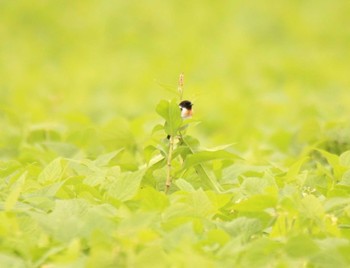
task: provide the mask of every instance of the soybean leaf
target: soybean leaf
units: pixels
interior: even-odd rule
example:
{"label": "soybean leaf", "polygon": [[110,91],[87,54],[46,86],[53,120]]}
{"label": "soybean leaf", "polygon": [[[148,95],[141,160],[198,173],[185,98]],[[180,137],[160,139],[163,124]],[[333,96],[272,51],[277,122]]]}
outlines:
{"label": "soybean leaf", "polygon": [[184,166],[183,168],[186,169],[195,165],[201,164],[201,163],[213,160],[222,159],[236,159],[237,157],[236,155],[224,150],[219,150],[217,151],[204,151],[196,152],[188,156],[185,161]]}
{"label": "soybean leaf", "polygon": [[[225,191],[217,181],[215,177],[203,166],[201,161],[198,162],[193,166],[197,173],[199,177],[203,180],[205,184],[210,185],[215,191],[221,193],[228,192],[230,191]],[[187,146],[190,152],[190,156],[194,154],[195,152],[192,146],[191,145],[198,147],[198,140],[194,139],[189,136],[186,136],[182,138],[182,142]]]}
{"label": "soybean leaf", "polygon": [[139,170],[134,172],[125,172],[115,179],[115,181],[109,185],[107,185],[108,187],[107,191],[108,195],[121,201],[125,201],[131,199],[137,192],[140,186],[140,184],[145,172],[144,168],[143,170]]}
{"label": "soybean leaf", "polygon": [[27,174],[27,172],[24,172],[13,185],[11,190],[5,201],[5,203],[4,205],[5,211],[9,211],[13,209],[18,200],[24,184]]}
{"label": "soybean leaf", "polygon": [[163,117],[166,121],[164,126],[165,132],[169,135],[176,135],[182,123],[181,113],[180,112],[179,107],[176,101],[175,100],[169,101],[162,100],[158,105],[156,108],[157,113]]}
{"label": "soybean leaf", "polygon": [[311,255],[316,253],[319,249],[315,242],[308,236],[306,235],[300,235],[292,237],[287,241],[286,248],[285,248],[288,255],[292,257],[306,257],[311,256]]}
{"label": "soybean leaf", "polygon": [[57,158],[47,165],[39,175],[38,180],[41,183],[45,183],[54,182],[60,179],[62,175],[63,170],[62,163],[62,158]]}
{"label": "soybean leaf", "polygon": [[263,229],[262,225],[259,219],[241,217],[229,222],[225,222],[220,224],[222,228],[223,229],[233,237],[241,237],[242,241],[248,241],[251,237],[253,235],[257,233]]}
{"label": "soybean leaf", "polygon": [[[332,168],[335,179],[340,179],[344,172],[345,172],[346,168],[341,165],[340,162],[340,158],[338,155],[330,153],[327,151],[319,149],[316,150],[321,153],[323,157],[324,157],[328,160],[327,161]],[[346,153],[342,158],[343,164],[346,164]]]}
{"label": "soybean leaf", "polygon": [[347,152],[342,153],[339,158],[339,161],[341,165],[346,167],[350,167],[350,151],[345,151]]}
{"label": "soybean leaf", "polygon": [[272,208],[276,206],[277,204],[277,199],[275,196],[267,195],[257,195],[253,196],[248,199],[238,203],[233,206],[233,209],[239,211],[251,212],[262,211],[268,208]]}
{"label": "soybean leaf", "polygon": [[103,166],[107,166],[112,159],[116,156],[122,151],[125,149],[123,148],[120,149],[106,154],[104,154],[99,156],[97,159],[93,161],[96,165],[97,166],[101,167]]}
{"label": "soybean leaf", "polygon": [[178,188],[184,191],[189,192],[194,192],[195,190],[191,184],[185,180],[180,178],[181,179],[177,179],[175,183]]}

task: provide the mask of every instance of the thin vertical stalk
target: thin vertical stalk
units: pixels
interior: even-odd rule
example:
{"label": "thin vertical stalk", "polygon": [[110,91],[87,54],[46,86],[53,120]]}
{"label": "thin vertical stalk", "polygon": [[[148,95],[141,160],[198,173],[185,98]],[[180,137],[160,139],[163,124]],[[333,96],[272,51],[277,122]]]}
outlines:
{"label": "thin vertical stalk", "polygon": [[180,100],[181,102],[183,98],[183,93],[184,79],[184,75],[182,72],[179,77],[178,85],[178,89]]}
{"label": "thin vertical stalk", "polygon": [[174,144],[174,136],[172,135],[169,140],[169,149],[167,159],[167,177],[166,182],[165,193],[168,193],[169,189],[171,185],[172,178],[171,177],[171,166],[172,156]]}

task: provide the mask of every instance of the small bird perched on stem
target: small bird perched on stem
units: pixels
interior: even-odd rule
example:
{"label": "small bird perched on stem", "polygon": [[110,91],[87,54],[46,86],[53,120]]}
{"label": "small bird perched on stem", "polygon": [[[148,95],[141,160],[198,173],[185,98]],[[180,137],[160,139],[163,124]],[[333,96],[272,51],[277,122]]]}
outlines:
{"label": "small bird perched on stem", "polygon": [[191,102],[187,100],[183,100],[185,101],[181,101],[179,105],[181,112],[181,117],[184,119],[189,118],[191,117],[193,112],[192,111],[192,106],[193,106],[192,102]]}

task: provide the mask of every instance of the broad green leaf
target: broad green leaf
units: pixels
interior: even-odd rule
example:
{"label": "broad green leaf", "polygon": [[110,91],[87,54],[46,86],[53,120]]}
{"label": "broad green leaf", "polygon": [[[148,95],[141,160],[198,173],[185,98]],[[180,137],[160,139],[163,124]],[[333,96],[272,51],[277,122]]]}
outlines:
{"label": "broad green leaf", "polygon": [[[326,158],[329,164],[333,169],[333,172],[335,179],[340,179],[342,175],[345,171],[346,170],[345,167],[341,166],[340,163],[340,158],[338,155],[330,153],[324,150],[318,149],[317,149],[322,155],[322,156]],[[343,157],[344,164],[347,160],[345,159],[347,158],[346,153]]]}
{"label": "broad green leaf", "polygon": [[[193,167],[196,171],[199,177],[203,180],[205,184],[210,186],[214,191],[221,193],[228,192],[230,191],[225,191],[217,181],[216,179],[211,172],[206,169],[201,163],[198,164]],[[187,147],[190,151],[191,155],[195,153],[195,148],[198,147],[198,140],[195,139],[190,136],[187,136],[183,137],[183,142]]]}
{"label": "broad green leaf", "polygon": [[185,161],[184,166],[183,168],[186,169],[195,165],[201,164],[201,163],[214,160],[221,159],[236,159],[237,157],[236,155],[229,152],[222,150],[218,150],[220,151],[204,151],[196,152],[188,156],[187,157]]}
{"label": "broad green leaf", "polygon": [[321,201],[313,195],[306,195],[301,201],[301,206],[300,211],[305,218],[309,218],[312,219],[317,220],[322,218],[325,212],[323,207]]}
{"label": "broad green leaf", "polygon": [[193,215],[193,211],[192,208],[187,204],[189,203],[181,202],[172,202],[168,208],[163,212],[162,217],[164,221],[164,229],[167,230],[175,228],[189,221],[189,217],[190,219]]}
{"label": "broad green leaf", "polygon": [[342,153],[339,158],[339,161],[341,165],[346,167],[350,168],[350,151],[345,151],[347,152]]}
{"label": "broad green leaf", "polygon": [[217,211],[218,211],[225,206],[229,205],[231,202],[232,198],[232,194],[230,193],[223,194],[221,193],[219,194],[214,191],[206,191],[206,193],[209,198]]}
{"label": "broad green leaf", "polygon": [[149,163],[157,149],[154,145],[150,145],[146,147],[145,146],[143,153],[146,163],[149,164]]}
{"label": "broad green leaf", "polygon": [[115,157],[121,152],[125,149],[123,148],[120,149],[106,154],[105,154],[98,156],[98,158],[97,159],[92,162],[94,162],[96,166],[103,167],[108,165],[111,160]]}
{"label": "broad green leaf", "polygon": [[208,231],[206,235],[206,239],[202,242],[203,245],[205,250],[209,250],[211,249],[215,250],[226,244],[226,243],[230,241],[231,238],[228,233],[221,229],[212,229]]}
{"label": "broad green leaf", "polygon": [[[30,194],[33,195],[43,196],[52,197],[56,195],[56,194],[65,182],[66,181],[60,181],[41,188],[34,192],[31,192]],[[29,196],[29,192],[28,194]]]}
{"label": "broad green leaf", "polygon": [[342,177],[341,181],[338,183],[341,185],[350,186],[350,170],[349,170],[345,172]]}
{"label": "broad green leaf", "polygon": [[312,240],[312,238],[306,235],[300,235],[292,237],[288,240],[288,241],[285,247],[286,251],[287,252],[289,256],[296,258],[305,257],[310,257],[318,252],[319,248],[316,243]]}
{"label": "broad green leaf", "polygon": [[10,192],[5,201],[4,207],[5,211],[10,211],[13,209],[17,202],[21,193],[22,189],[26,179],[27,173],[28,172],[24,172],[17,180],[12,186]]}
{"label": "broad green leaf", "polygon": [[144,176],[145,178],[145,182],[150,182],[152,185],[154,182],[154,178],[153,173],[157,170],[162,169],[166,164],[166,159],[163,157],[159,155],[159,156],[154,157],[150,162],[149,166],[146,171]]}
{"label": "broad green leaf", "polygon": [[199,140],[192,136],[186,135],[184,137],[183,135],[183,140],[185,145],[191,150],[191,153],[193,153],[199,149],[197,148],[201,145],[200,144]]}
{"label": "broad green leaf", "polygon": [[245,196],[248,196],[258,194],[262,194],[264,193],[266,188],[269,187],[273,187],[275,186],[272,182],[265,178],[249,177],[247,178],[245,178],[240,187],[240,189]]}
{"label": "broad green leaf", "polygon": [[140,252],[139,252],[135,258],[133,263],[130,265],[133,267],[147,267],[162,268],[167,266],[171,266],[172,261],[170,256],[165,252],[163,247],[160,245],[151,245],[147,247],[146,247]]}
{"label": "broad green leaf", "polygon": [[51,183],[60,180],[63,172],[62,162],[62,158],[57,158],[47,165],[39,175],[38,180],[41,183]]}
{"label": "broad green leaf", "polygon": [[169,120],[168,109],[169,111],[169,101],[163,100],[161,100],[158,104],[156,108],[156,112],[166,120],[166,121]]}
{"label": "broad green leaf", "polygon": [[22,259],[16,254],[11,255],[7,253],[3,252],[5,253],[0,253],[0,267],[7,267],[20,268],[24,268],[28,267],[27,264],[24,259]]}
{"label": "broad green leaf", "polygon": [[293,181],[297,179],[298,174],[299,174],[304,163],[308,160],[309,160],[309,157],[304,157],[299,160],[292,165],[290,167],[286,175],[287,180],[289,181]]}
{"label": "broad green leaf", "polygon": [[107,177],[106,176],[106,172],[103,170],[102,170],[99,172],[92,173],[87,176],[86,177],[83,181],[86,185],[93,187],[104,183]]}
{"label": "broad green leaf", "polygon": [[280,267],[277,265],[279,257],[281,253],[282,243],[278,241],[271,240],[263,237],[255,240],[248,244],[247,245],[241,255],[240,261],[238,267]]}
{"label": "broad green leaf", "polygon": [[169,101],[162,100],[158,105],[156,109],[157,113],[163,117],[166,120],[164,128],[165,128],[165,132],[169,135],[175,136],[177,133],[182,123],[182,120],[180,110],[178,104],[175,100]]}
{"label": "broad green leaf", "polygon": [[52,197],[55,197],[58,191],[59,191],[66,181],[60,181],[40,188],[35,191],[26,193],[23,193],[22,196],[25,202],[30,204],[34,207],[47,211],[51,210],[54,205],[54,198]]}
{"label": "broad green leaf", "polygon": [[79,148],[69,143],[63,142],[46,141],[41,143],[46,146],[44,147],[50,151],[55,152],[57,156],[65,157],[69,158],[73,157],[79,152]]}
{"label": "broad green leaf", "polygon": [[209,218],[213,216],[216,212],[216,210],[211,201],[204,191],[200,189],[196,191],[188,194],[188,200],[187,198],[188,205],[192,207],[193,213],[193,215],[201,217],[205,217]]}
{"label": "broad green leaf", "polygon": [[272,227],[272,229],[270,233],[270,237],[272,238],[276,238],[285,237],[289,232],[293,226],[293,224],[295,221],[294,216],[287,213],[280,213],[277,218]]}
{"label": "broad green leaf", "polygon": [[121,201],[125,201],[130,199],[134,197],[139,189],[141,181],[145,172],[144,168],[143,170],[139,170],[134,172],[128,172],[120,173],[122,174],[114,179],[116,180],[109,185],[106,185],[108,195]]}
{"label": "broad green leaf", "polygon": [[109,233],[116,228],[111,218],[115,216],[115,210],[111,205],[105,204],[92,206],[91,204],[84,200],[80,199],[69,199],[67,200],[57,200],[54,208],[52,212],[48,214],[35,211],[28,212],[38,223],[45,231],[48,234],[58,241],[69,242],[76,238],[88,238],[93,232],[98,230],[104,232]]}
{"label": "broad green leaf", "polygon": [[121,221],[118,226],[118,230],[117,228],[118,233],[116,235],[121,236],[119,237],[124,237],[129,241],[131,237],[133,237],[138,236],[138,232],[141,231],[148,230],[153,226],[159,224],[160,219],[161,220],[159,212],[153,211],[143,212],[145,211],[139,211],[138,213],[134,213],[123,219]]}
{"label": "broad green leaf", "polygon": [[277,203],[277,199],[275,196],[267,195],[256,195],[251,197],[236,204],[234,204],[233,209],[239,211],[253,212],[258,211],[262,211],[268,208],[272,208],[276,207]]}
{"label": "broad green leaf", "polygon": [[44,267],[43,265],[47,260],[48,259],[53,256],[62,251],[67,247],[64,246],[53,246],[48,250],[41,256],[40,255],[40,259],[39,259],[35,262],[33,266],[36,267]]}
{"label": "broad green leaf", "polygon": [[210,148],[205,148],[205,151],[216,152],[216,151],[225,150],[233,146],[235,144],[233,143],[229,143],[231,144],[226,144],[217,146]]}
{"label": "broad green leaf", "polygon": [[161,211],[166,208],[169,204],[169,201],[164,192],[160,192],[156,190],[152,187],[145,187],[140,190],[136,198],[136,200],[140,201],[141,208],[146,211]]}
{"label": "broad green leaf", "polygon": [[153,134],[157,133],[155,132],[163,131],[164,130],[164,126],[160,124],[156,124],[158,125],[154,126],[151,132]]}
{"label": "broad green leaf", "polygon": [[191,184],[185,180],[181,178],[175,181],[176,186],[181,190],[188,192],[194,192],[195,190]]}
{"label": "broad green leaf", "polygon": [[324,207],[325,211],[329,213],[332,212],[334,213],[338,211],[342,211],[344,208],[345,207],[350,205],[350,198],[346,198],[336,197],[334,198],[330,198],[325,201]]}
{"label": "broad green leaf", "polygon": [[252,218],[251,219],[249,218],[242,217],[238,218],[233,220],[234,221],[221,223],[218,225],[221,226],[225,231],[231,235],[231,237],[241,237],[242,241],[245,242],[249,240],[252,236],[253,235],[261,231],[262,229],[262,225],[260,221],[256,219]]}

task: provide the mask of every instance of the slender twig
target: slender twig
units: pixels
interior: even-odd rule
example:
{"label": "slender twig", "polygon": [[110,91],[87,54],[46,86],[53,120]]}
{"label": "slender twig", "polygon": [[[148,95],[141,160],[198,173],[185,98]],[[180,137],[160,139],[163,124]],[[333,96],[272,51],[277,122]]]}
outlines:
{"label": "slender twig", "polygon": [[[169,136],[168,134],[169,140],[169,149],[167,157],[167,176],[166,180],[165,193],[168,193],[169,189],[171,185],[172,180],[171,173],[171,165],[172,157],[174,146],[174,139],[175,139],[174,135]],[[183,73],[181,73],[179,77],[178,84],[178,91],[180,99],[180,101],[182,101],[183,95],[184,77]]]}
{"label": "slender twig", "polygon": [[183,98],[183,93],[184,79],[184,75],[182,72],[179,77],[178,85],[178,89],[180,100],[181,102]]}
{"label": "slender twig", "polygon": [[167,159],[167,177],[166,182],[165,193],[168,193],[169,189],[171,185],[171,166],[172,156],[174,144],[174,136],[172,135],[169,140],[169,149]]}

